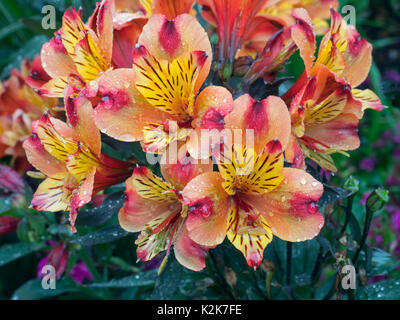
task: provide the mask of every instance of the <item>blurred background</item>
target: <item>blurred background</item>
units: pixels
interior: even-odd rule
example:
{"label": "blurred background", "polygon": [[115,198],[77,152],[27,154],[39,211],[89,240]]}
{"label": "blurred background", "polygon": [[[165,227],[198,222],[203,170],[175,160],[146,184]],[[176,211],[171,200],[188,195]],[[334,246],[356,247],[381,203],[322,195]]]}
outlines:
{"label": "blurred background", "polygon": [[[400,253],[400,58],[400,0],[358,0],[356,1],[340,1],[342,7],[346,5],[354,5],[356,16],[356,28],[373,46],[373,64],[368,78],[362,86],[373,90],[388,108],[380,112],[369,110],[360,123],[361,148],[351,153],[351,158],[340,156],[335,158],[339,170],[336,176],[327,175],[326,179],[340,186],[351,177],[359,182],[359,191],[353,198],[353,212],[356,219],[362,221],[365,211],[364,207],[367,196],[378,186],[390,190],[390,202],[373,219],[367,243],[390,254],[384,257],[386,263],[391,263],[390,272],[399,275],[400,271],[395,269],[399,265]],[[54,5],[57,11],[57,30],[61,25],[62,14],[69,6],[82,7],[85,19],[93,11],[95,0],[0,0],[0,78],[5,81],[13,68],[20,68],[21,61],[25,58],[32,59],[39,53],[41,46],[52,36],[53,30],[43,30],[41,26],[42,7],[47,4]],[[109,279],[114,272],[119,275],[127,275],[138,272],[133,245],[134,237],[130,236],[115,241],[112,245],[102,244],[93,247],[89,253],[87,247],[72,246],[67,268],[74,271],[78,281],[93,280],[100,282]],[[23,258],[9,263],[2,263],[7,252],[0,251],[0,299],[10,299],[19,287],[31,279],[36,278],[37,266],[58,244],[47,241],[47,246],[31,254],[34,250],[21,247],[17,254]],[[62,294],[61,298],[100,298],[115,297],[106,289],[95,292],[86,287],[77,293],[73,290],[62,291],[62,287],[52,295]],[[145,284],[140,290],[136,287],[118,293],[118,298],[134,298],[151,291],[151,281],[149,280],[150,287],[146,287],[146,279],[142,279]],[[17,293],[26,298],[39,298],[43,297],[35,290],[36,283],[30,283],[31,287],[25,287]],[[39,217],[32,212],[29,223],[40,227],[44,220],[53,219],[52,215],[43,214]],[[20,234],[10,234],[0,238],[0,245],[14,243],[18,237],[24,237],[24,230],[19,230]],[[304,68],[293,59],[292,63],[287,67],[288,73],[296,74]],[[385,278],[384,273],[378,274],[376,278],[372,277],[369,282],[378,281]],[[199,276],[200,285],[207,289],[207,281]],[[214,292],[203,294],[208,297],[222,297]],[[0,162],[7,164],[10,159],[2,158]],[[56,253],[63,255],[62,245]],[[97,257],[95,266],[93,256]],[[13,250],[8,255],[14,254]],[[51,230],[56,234],[57,230]]]}

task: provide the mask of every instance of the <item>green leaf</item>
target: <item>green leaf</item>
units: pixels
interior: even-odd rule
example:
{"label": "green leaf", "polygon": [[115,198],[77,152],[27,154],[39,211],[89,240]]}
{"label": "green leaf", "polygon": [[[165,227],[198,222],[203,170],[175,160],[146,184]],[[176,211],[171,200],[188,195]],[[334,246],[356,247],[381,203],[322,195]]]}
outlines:
{"label": "green leaf", "polygon": [[167,264],[161,275],[157,278],[152,296],[152,299],[157,300],[166,300],[171,299],[177,290],[181,281],[183,272],[183,268],[178,262],[175,258],[172,252],[169,257]]}
{"label": "green leaf", "polygon": [[1,214],[6,212],[12,208],[12,205],[11,198],[7,197],[1,197],[0,200],[0,214]]}
{"label": "green leaf", "polygon": [[379,300],[400,300],[400,278],[393,278],[385,280],[359,288],[357,295],[358,299]]}
{"label": "green leaf", "polygon": [[130,234],[121,228],[118,224],[113,226],[110,226],[93,232],[83,236],[77,238],[71,241],[71,243],[83,245],[87,246],[101,244],[111,242],[127,236]]}
{"label": "green leaf", "polygon": [[[292,286],[304,286],[310,284],[312,281],[313,272],[316,264],[320,249],[320,245],[316,238],[307,241],[292,243],[292,257],[291,274]],[[275,267],[275,277],[279,283],[284,284],[286,276],[286,263],[287,259],[286,254],[286,242],[277,238],[274,238],[271,244],[268,245],[265,251],[264,258],[273,262]]]}
{"label": "green leaf", "polygon": [[19,49],[16,53],[9,58],[10,63],[6,66],[1,73],[0,77],[5,78],[9,76],[11,70],[15,68],[20,68],[21,61],[25,58],[32,60],[40,51],[44,43],[50,39],[43,35],[35,36]]}
{"label": "green leaf", "polygon": [[9,35],[24,28],[24,25],[20,22],[16,22],[6,26],[1,29],[0,30],[0,40],[1,40]]}
{"label": "green leaf", "polygon": [[151,270],[151,271],[140,273],[136,275],[129,276],[119,279],[113,279],[107,282],[99,283],[95,283],[88,285],[88,287],[107,288],[121,288],[138,287],[154,285],[157,277],[157,270]]}
{"label": "green leaf", "polygon": [[[393,256],[389,253],[383,250],[378,248],[372,249],[371,267],[368,271],[368,276],[385,275],[396,269],[400,264],[400,260]],[[365,259],[365,255],[362,251],[360,258]]]}
{"label": "green leaf", "polygon": [[121,190],[121,192],[116,192],[109,195],[100,206],[90,209],[80,211],[77,218],[76,223],[77,226],[81,225],[90,226],[97,226],[102,225],[118,213],[122,205],[124,194]]}
{"label": "green leaf", "polygon": [[20,243],[8,244],[4,245],[0,247],[0,266],[2,266],[8,263],[23,257],[29,254],[42,248],[43,244],[39,243],[33,244],[29,243],[19,242]]}
{"label": "green leaf", "polygon": [[323,207],[328,204],[348,197],[353,194],[353,191],[344,189],[337,187],[325,184],[324,185],[324,192],[322,196],[319,201],[319,207]]}
{"label": "green leaf", "polygon": [[67,292],[74,292],[79,291],[77,284],[70,278],[64,278],[64,279],[56,281],[56,289],[43,289],[41,279],[32,279],[25,283],[14,292],[11,299],[14,300],[36,300],[54,297]]}

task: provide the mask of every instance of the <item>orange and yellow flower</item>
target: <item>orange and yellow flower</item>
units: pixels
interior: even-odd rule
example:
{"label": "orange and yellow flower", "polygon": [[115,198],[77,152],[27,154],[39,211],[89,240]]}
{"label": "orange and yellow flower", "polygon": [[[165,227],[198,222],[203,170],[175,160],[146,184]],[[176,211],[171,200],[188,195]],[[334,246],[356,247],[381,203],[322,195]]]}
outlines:
{"label": "orange and yellow flower", "polygon": [[330,31],[323,37],[316,60],[313,53],[316,49],[316,42],[313,33],[306,37],[295,29],[292,33],[293,40],[297,43],[305,65],[305,70],[293,87],[282,97],[291,105],[290,109],[292,120],[292,132],[291,143],[286,153],[288,161],[299,167],[304,166],[304,158],[308,157],[327,170],[336,171],[331,154],[340,153],[358,148],[360,143],[357,132],[359,119],[363,116],[364,110],[371,108],[377,110],[384,108],[379,99],[371,90],[354,89],[366,79],[371,65],[371,46],[366,40],[361,38],[353,26],[347,24],[339,14],[332,9],[332,14]]}
{"label": "orange and yellow flower", "polygon": [[32,199],[31,206],[37,210],[54,212],[63,211],[70,211],[70,220],[73,232],[75,229],[74,224],[79,208],[91,201],[92,195],[112,185],[123,182],[129,176],[133,169],[131,164],[112,158],[101,152],[101,144],[100,133],[93,121],[93,108],[87,99],[78,97],[74,102],[67,102],[67,112],[68,124],[50,116],[46,113],[38,120],[33,123],[33,135],[26,140],[23,145],[29,162],[47,177],[39,186]]}
{"label": "orange and yellow flower", "polygon": [[233,62],[234,58],[245,56],[250,56],[254,58],[263,51],[268,41],[277,36],[276,33],[295,24],[296,19],[292,15],[295,10],[301,8],[306,10],[310,15],[312,20],[317,26],[316,30],[320,35],[326,30],[328,26],[325,19],[329,17],[329,9],[332,5],[335,9],[339,6],[337,0],[269,0],[258,1],[246,0],[202,0],[197,2],[202,6],[202,15],[209,22],[217,27],[217,33],[219,38],[218,51],[218,58],[221,63],[226,60]]}
{"label": "orange and yellow flower", "polygon": [[[167,258],[173,245],[176,259],[184,266],[192,270],[199,271],[205,267],[204,258],[210,246],[198,244],[189,238],[187,226],[188,217],[192,214],[188,206],[183,203],[181,193],[186,184],[199,174],[212,171],[213,167],[211,161],[204,164],[194,164],[193,159],[187,153],[185,149],[181,149],[174,162],[162,161],[161,172],[166,181],[155,175],[146,167],[137,167],[130,178],[126,182],[126,196],[123,207],[119,214],[119,220],[122,227],[129,232],[141,232],[136,241],[137,247],[137,256],[139,260],[146,261],[150,260],[158,254],[167,250]],[[163,155],[165,161],[168,152]]]}
{"label": "orange and yellow flower", "polygon": [[[318,210],[317,203],[323,192],[322,184],[302,170],[293,168],[283,168],[284,160],[283,153],[290,134],[290,117],[286,106],[282,100],[272,96],[262,101],[255,101],[248,94],[235,99],[235,110],[225,118],[227,129],[252,129],[254,133],[254,147],[244,144],[225,144],[222,152],[216,154],[219,172],[209,172],[201,174],[188,183],[182,193],[183,198],[189,209],[187,228],[189,237],[199,245],[215,246],[221,243],[226,235],[234,246],[242,252],[250,267],[257,267],[262,262],[264,249],[272,240],[273,234],[286,241],[303,241],[315,237],[323,226],[324,218]],[[229,205],[220,206],[228,201]]]}
{"label": "orange and yellow flower", "polygon": [[[7,155],[12,156],[14,162],[19,170],[24,170],[26,166],[25,152],[22,147],[23,141],[31,135],[31,125],[32,121],[39,119],[46,109],[52,110],[57,104],[57,100],[49,98],[41,98],[29,85],[29,81],[25,80],[32,72],[33,68],[38,62],[38,57],[32,63],[26,59],[22,61],[21,68],[21,72],[15,69],[11,71],[11,75],[7,80],[0,84],[0,157]],[[48,76],[44,74],[44,77]]]}
{"label": "orange and yellow flower", "polygon": [[111,0],[103,0],[97,7],[87,24],[83,22],[81,17],[82,11],[77,12],[74,8],[69,9],[64,13],[62,27],[49,42],[43,45],[41,52],[41,59],[44,70],[50,75],[51,79],[39,89],[39,94],[50,97],[63,97],[65,88],[68,85],[72,86],[77,93],[82,91],[88,84],[97,79],[106,71],[113,67],[112,60],[113,36],[113,22],[114,2]]}
{"label": "orange and yellow flower", "polygon": [[95,109],[95,120],[98,127],[105,133],[118,140],[127,141],[141,141],[145,152],[162,153],[170,142],[179,140],[183,141],[187,139],[191,133],[193,128],[216,127],[223,127],[223,117],[230,112],[233,106],[233,100],[229,91],[222,87],[211,86],[198,93],[209,72],[212,58],[211,46],[207,35],[195,18],[187,14],[178,15],[174,20],[168,20],[165,16],[157,14],[152,16],[144,28],[133,57],[133,69],[120,69],[107,72],[99,81],[99,94],[101,98]]}

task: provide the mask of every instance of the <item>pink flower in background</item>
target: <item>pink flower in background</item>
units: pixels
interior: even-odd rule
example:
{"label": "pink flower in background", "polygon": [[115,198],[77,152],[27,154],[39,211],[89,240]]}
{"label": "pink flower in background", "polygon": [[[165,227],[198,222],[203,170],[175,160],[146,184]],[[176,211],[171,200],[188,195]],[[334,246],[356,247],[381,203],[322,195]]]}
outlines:
{"label": "pink flower in background", "polygon": [[86,265],[83,261],[79,261],[71,270],[69,275],[71,276],[73,280],[79,284],[81,284],[83,283],[85,279],[91,280],[92,282],[93,278],[93,277]]}
{"label": "pink flower in background", "polygon": [[43,276],[42,270],[45,265],[52,265],[56,271],[56,275],[57,279],[61,278],[66,270],[68,263],[68,257],[69,255],[67,245],[62,241],[57,244],[51,241],[48,242],[53,246],[53,248],[48,255],[39,262],[37,269],[37,277],[40,278]]}
{"label": "pink flower in background", "polygon": [[8,192],[19,193],[23,193],[24,191],[24,184],[22,179],[18,173],[11,168],[5,165],[0,165],[0,189],[2,189]]}
{"label": "pink flower in background", "polygon": [[375,164],[375,160],[372,158],[368,157],[361,160],[360,165],[360,169],[365,170],[371,172],[374,170]]}
{"label": "pink flower in background", "polygon": [[[45,265],[51,265],[55,267],[56,271],[56,276],[58,280],[65,272],[68,265],[68,260],[69,254],[67,244],[61,241],[58,244],[51,240],[47,243],[53,247],[49,254],[39,261],[37,268],[37,278],[43,277],[42,270]],[[83,283],[85,279],[92,280],[94,279],[84,262],[78,260],[78,263],[73,266],[69,274],[74,281],[79,284]]]}

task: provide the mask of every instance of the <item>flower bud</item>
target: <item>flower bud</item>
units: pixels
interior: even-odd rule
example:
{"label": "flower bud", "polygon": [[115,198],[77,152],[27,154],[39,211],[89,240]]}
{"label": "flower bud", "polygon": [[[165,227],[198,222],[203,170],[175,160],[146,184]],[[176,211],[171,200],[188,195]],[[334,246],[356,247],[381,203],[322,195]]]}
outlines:
{"label": "flower bud", "polygon": [[21,219],[13,217],[0,217],[0,236],[8,234],[13,232],[17,230],[18,225]]}
{"label": "flower bud", "polygon": [[[57,279],[58,279],[62,276],[66,269],[68,264],[68,255],[69,257],[68,249],[65,243],[64,242],[60,242],[52,249],[47,257],[43,259],[39,265],[42,267],[45,265],[51,265],[55,268],[56,274]],[[40,266],[38,269],[40,269],[38,273],[40,274],[41,270]]]}
{"label": "flower bud", "polygon": [[17,172],[12,169],[9,167],[4,165],[0,165],[0,189],[3,189],[9,192],[17,193],[21,193],[20,194],[24,192],[24,184],[22,179]]}
{"label": "flower bud", "polygon": [[351,176],[345,181],[344,186],[344,188],[353,192],[354,193],[358,192],[359,188],[359,184],[360,184],[359,180],[358,180],[352,176]]}
{"label": "flower bud", "polygon": [[366,206],[367,210],[374,212],[375,212],[383,208],[385,204],[389,201],[389,197],[388,190],[387,190],[379,188],[373,191],[369,196],[366,202]]}
{"label": "flower bud", "polygon": [[243,56],[245,57],[240,57],[234,61],[234,75],[238,77],[242,77],[246,74],[253,62],[253,58],[249,56]]}

